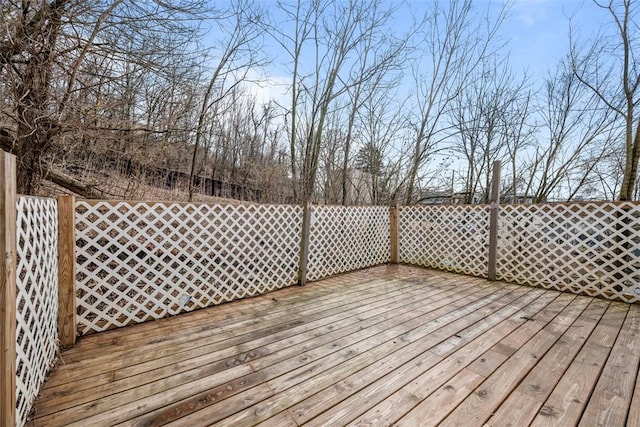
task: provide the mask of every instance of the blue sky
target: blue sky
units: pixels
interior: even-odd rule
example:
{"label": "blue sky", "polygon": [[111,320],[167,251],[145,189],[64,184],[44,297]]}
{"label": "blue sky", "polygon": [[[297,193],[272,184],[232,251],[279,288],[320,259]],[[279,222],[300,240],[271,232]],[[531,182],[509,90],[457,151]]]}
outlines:
{"label": "blue sky", "polygon": [[[578,30],[581,37],[589,37],[598,30],[602,22],[609,21],[607,13],[595,6],[591,0],[505,0],[512,5],[509,14],[500,31],[501,40],[507,44],[501,54],[509,55],[512,69],[517,72],[527,70],[531,83],[538,87],[548,72],[553,72],[558,62],[568,52],[569,38],[569,21],[571,16],[574,30]],[[281,80],[289,82],[289,59],[285,55],[273,61],[267,73],[274,82]],[[423,9],[425,4],[434,0],[408,0],[409,6],[401,6],[406,10],[399,10],[396,25],[410,24],[409,7],[416,13]],[[503,6],[503,0],[474,0],[475,7],[481,14],[488,9],[497,11]],[[272,13],[278,13],[274,1],[265,0],[263,4],[267,6]],[[266,48],[279,56],[284,54],[275,45]],[[262,95],[278,97],[280,90],[268,91]],[[444,3],[449,0],[439,0]],[[274,42],[267,42],[268,46]]]}
{"label": "blue sky", "polygon": [[[496,12],[501,9],[505,1],[511,5],[508,16],[500,30],[499,36],[505,45],[500,54],[509,57],[512,70],[520,74],[526,70],[531,86],[534,90],[539,89],[548,73],[553,73],[559,61],[568,52],[570,19],[581,40],[586,41],[599,30],[602,24],[611,22],[607,12],[597,7],[592,0],[474,0],[474,6],[481,17],[488,9]],[[265,71],[267,80],[254,69],[250,77],[263,80],[260,86],[251,87],[260,102],[275,99],[286,104],[289,95],[284,92],[290,81],[290,59],[274,42],[266,39],[265,50],[276,56]],[[400,33],[411,25],[411,13],[420,13],[431,0],[405,0],[410,4],[401,6],[397,12],[395,24]],[[274,0],[265,0],[261,3],[277,18],[279,13]],[[440,0],[445,7],[447,0]],[[388,0],[395,3],[399,0]]]}
{"label": "blue sky", "polygon": [[545,76],[547,71],[552,71],[557,63],[567,52],[569,43],[569,20],[571,16],[573,28],[583,37],[590,37],[608,17],[605,12],[596,7],[591,1],[571,0],[516,0],[502,30],[502,35],[509,40],[507,46],[514,69],[528,69],[533,79],[538,80]]}

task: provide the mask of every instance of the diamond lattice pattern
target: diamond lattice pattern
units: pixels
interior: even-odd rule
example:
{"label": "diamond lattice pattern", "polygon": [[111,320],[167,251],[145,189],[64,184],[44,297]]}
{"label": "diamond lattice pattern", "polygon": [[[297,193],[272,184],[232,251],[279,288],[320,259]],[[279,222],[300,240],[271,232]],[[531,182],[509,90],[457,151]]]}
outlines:
{"label": "diamond lattice pattern", "polygon": [[16,284],[17,282],[16,315],[17,323],[16,327],[17,405],[17,424],[20,426],[25,424],[33,402],[55,360],[58,347],[57,318],[58,308],[58,278],[57,249],[58,231],[57,204],[55,200],[29,197],[19,197],[17,203],[16,229],[17,255]]}
{"label": "diamond lattice pattern", "polygon": [[489,207],[485,205],[457,205],[453,206],[417,206],[407,207],[401,206],[399,212],[399,254],[400,262],[461,273],[481,277],[487,277],[488,236],[489,224]]}
{"label": "diamond lattice pattern", "polygon": [[218,205],[109,202],[91,203],[79,200],[76,205],[77,307],[79,333],[85,334],[180,313],[266,292],[294,284],[297,279],[302,212],[300,206],[270,205]]}
{"label": "diamond lattice pattern", "polygon": [[640,299],[640,203],[623,202],[619,203],[587,203],[501,206],[499,223],[498,262],[498,279],[517,283],[631,302]]}
{"label": "diamond lattice pattern", "polygon": [[312,206],[311,211],[309,253],[307,280],[311,281],[349,271],[389,262],[390,258],[390,232],[389,207]]}

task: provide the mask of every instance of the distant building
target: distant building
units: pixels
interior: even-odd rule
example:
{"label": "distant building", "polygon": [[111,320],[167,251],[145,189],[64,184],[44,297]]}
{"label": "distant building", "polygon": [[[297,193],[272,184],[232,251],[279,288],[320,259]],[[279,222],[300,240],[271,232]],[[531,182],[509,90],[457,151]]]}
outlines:
{"label": "distant building", "polygon": [[[423,190],[419,199],[419,203],[425,205],[441,205],[464,204],[467,197],[467,192],[459,192],[453,193],[449,190],[425,189],[427,190]],[[476,195],[472,198],[474,204],[480,203],[481,199],[481,195]]]}
{"label": "distant building", "polygon": [[533,196],[517,195],[514,200],[514,198],[512,194],[508,194],[510,195],[501,196],[500,201],[500,203],[505,204],[532,204],[533,202]]}

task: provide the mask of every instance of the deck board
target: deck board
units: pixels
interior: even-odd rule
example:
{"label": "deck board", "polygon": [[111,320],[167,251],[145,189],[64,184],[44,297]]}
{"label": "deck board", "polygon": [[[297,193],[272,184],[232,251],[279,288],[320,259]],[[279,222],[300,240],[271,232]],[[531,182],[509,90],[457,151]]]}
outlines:
{"label": "deck board", "polygon": [[586,340],[598,323],[608,306],[609,302],[594,299],[575,322],[570,326],[566,330],[553,346],[520,383],[516,389],[509,394],[505,401],[489,420],[486,424],[498,426],[507,425],[529,425],[571,363]]}
{"label": "deck board", "polygon": [[[339,314],[331,315],[326,310],[323,317],[315,321],[308,317],[309,322],[301,326],[288,329],[238,344],[239,340],[228,340],[222,344],[194,341],[195,348],[167,355],[160,355],[147,361],[148,355],[138,360],[140,363],[115,370],[112,363],[111,371],[103,375],[84,378],[75,382],[73,389],[76,394],[84,395],[84,390],[105,383],[112,392],[120,385],[125,387],[132,382],[137,383],[135,376],[148,381],[165,377],[162,370],[163,366],[171,372],[177,372],[218,360],[224,363],[226,358],[237,356],[244,362],[259,356],[265,357],[277,349],[297,344],[315,337],[317,333],[322,331],[321,325],[325,325],[326,331],[336,330],[334,336],[340,334],[346,335],[357,326],[355,315],[378,304],[383,307],[366,314],[386,317],[395,309],[394,301],[381,297],[381,302],[363,307],[360,303],[344,304]],[[60,381],[80,375],[82,371],[72,364],[65,364],[62,368],[66,371],[72,371],[68,375],[64,375]],[[52,397],[63,387],[48,386],[43,392],[43,396]],[[422,291],[420,297],[427,298],[435,298],[440,292],[429,293]],[[66,388],[65,400],[72,399]],[[318,326],[318,329],[309,331],[308,326]],[[413,290],[398,298],[403,299],[407,294],[412,295]],[[332,335],[322,335],[318,338],[325,338]],[[63,402],[57,400],[56,405]]]}
{"label": "deck board", "polygon": [[364,425],[563,425],[580,423],[584,425],[633,425],[639,418],[640,386],[637,378],[640,360],[640,307],[407,266],[380,266],[204,310],[83,337],[75,347],[62,353],[62,361],[50,376],[37,401],[31,426],[94,425],[150,426],[251,425],[277,426]]}

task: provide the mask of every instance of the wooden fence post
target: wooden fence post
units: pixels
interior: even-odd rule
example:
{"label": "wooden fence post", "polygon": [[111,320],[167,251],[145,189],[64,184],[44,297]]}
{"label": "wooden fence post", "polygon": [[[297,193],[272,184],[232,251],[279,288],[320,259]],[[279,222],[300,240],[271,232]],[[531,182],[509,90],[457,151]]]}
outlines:
{"label": "wooden fence post", "polygon": [[57,198],[58,210],[58,324],[60,344],[64,347],[69,347],[74,345],[76,341],[76,307],[75,270],[75,196],[60,196]]}
{"label": "wooden fence post", "polygon": [[0,382],[0,427],[15,427],[16,423],[16,284],[16,245],[16,157],[0,150],[0,254],[1,258],[0,265]]}
{"label": "wooden fence post", "polygon": [[309,246],[310,234],[310,228],[311,212],[312,206],[310,201],[307,201],[304,206],[303,211],[303,216],[301,236],[298,276],[298,285],[303,286],[306,284],[307,279]]}
{"label": "wooden fence post", "polygon": [[395,205],[390,208],[390,262],[393,264],[399,264],[399,242],[398,238],[399,224],[399,205],[397,201],[396,201]]}
{"label": "wooden fence post", "polygon": [[497,269],[497,248],[498,228],[499,206],[500,177],[501,173],[501,161],[493,161],[492,184],[490,198],[490,217],[489,240],[488,267],[488,279],[492,281],[496,281]]}

